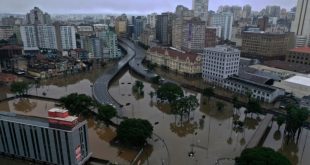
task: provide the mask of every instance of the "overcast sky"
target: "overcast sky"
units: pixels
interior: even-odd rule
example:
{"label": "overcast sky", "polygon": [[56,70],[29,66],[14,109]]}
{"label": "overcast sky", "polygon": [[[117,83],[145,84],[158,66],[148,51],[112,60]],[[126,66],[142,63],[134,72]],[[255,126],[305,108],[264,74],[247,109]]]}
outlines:
{"label": "overcast sky", "polygon": [[[147,14],[152,12],[156,12],[158,13],[166,11],[174,11],[175,7],[180,4],[191,8],[192,0],[1,0],[0,13],[13,13],[24,14],[35,6],[41,8],[42,10],[51,14],[81,13],[117,13],[140,14]],[[254,10],[260,10],[268,5],[278,5],[284,8],[290,9],[297,4],[297,0],[209,0],[209,10],[217,10],[218,6],[223,5],[237,5],[242,6],[246,4],[250,4]]]}

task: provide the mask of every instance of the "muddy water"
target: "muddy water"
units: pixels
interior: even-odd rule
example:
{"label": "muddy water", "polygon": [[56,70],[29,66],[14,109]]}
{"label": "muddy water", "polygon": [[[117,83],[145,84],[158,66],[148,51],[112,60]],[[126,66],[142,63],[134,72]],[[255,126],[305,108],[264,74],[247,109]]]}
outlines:
{"label": "muddy water", "polygon": [[[155,137],[150,141],[154,148],[152,153],[148,159],[148,164],[161,164],[165,162],[170,162],[170,164],[178,164],[182,165],[195,164],[205,164],[208,162],[211,164],[215,163],[218,158],[233,158],[240,153],[253,134],[260,120],[246,118],[243,114],[244,109],[240,109],[237,113],[239,118],[246,121],[246,128],[242,131],[233,130],[232,117],[234,113],[234,109],[230,103],[220,101],[226,104],[224,110],[220,111],[216,110],[216,104],[219,100],[213,99],[207,100],[197,93],[191,91],[185,90],[186,95],[192,94],[196,96],[200,102],[201,106],[191,113],[190,118],[185,118],[182,123],[179,116],[172,115],[168,105],[157,104],[156,98],[151,99],[149,95],[150,91],[155,91],[156,86],[152,86],[151,84],[144,82],[144,96],[138,96],[132,91],[132,87],[137,78],[128,72],[118,78],[112,85],[109,91],[112,96],[120,103],[125,105],[120,114],[122,116],[133,118],[141,118],[149,120],[154,126],[154,132],[162,139],[162,143],[158,143],[159,138]],[[193,157],[188,156],[190,152],[194,153]]]}

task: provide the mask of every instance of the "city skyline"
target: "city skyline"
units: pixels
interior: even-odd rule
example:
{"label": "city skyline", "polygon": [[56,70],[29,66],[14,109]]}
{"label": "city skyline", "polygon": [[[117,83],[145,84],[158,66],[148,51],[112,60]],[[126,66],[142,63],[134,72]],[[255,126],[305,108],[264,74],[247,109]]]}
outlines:
{"label": "city skyline", "polygon": [[[182,5],[192,9],[192,0],[171,0],[167,1],[161,0],[154,1],[148,0],[131,0],[133,3],[121,3],[118,1],[108,0],[102,1],[98,0],[82,1],[80,0],[74,1],[75,3],[60,0],[46,1],[29,0],[25,1],[13,0],[3,0],[2,4],[6,4],[1,6],[0,8],[1,13],[6,13],[23,14],[27,12],[32,8],[36,6],[47,12],[51,14],[87,14],[85,13],[93,14],[97,14],[101,13],[106,14],[118,14],[122,13],[135,14],[146,14],[154,12],[161,13],[159,12],[174,11],[177,5]],[[228,0],[209,0],[209,10],[217,10],[219,6],[223,5],[227,5],[231,6],[234,5],[243,6],[247,4],[251,5],[253,11],[259,11],[264,8],[268,5],[277,5],[283,8],[289,9],[297,5],[297,0],[260,0],[260,4],[256,4],[258,0],[236,0],[232,2]],[[9,6],[14,6],[14,8],[10,8]]]}

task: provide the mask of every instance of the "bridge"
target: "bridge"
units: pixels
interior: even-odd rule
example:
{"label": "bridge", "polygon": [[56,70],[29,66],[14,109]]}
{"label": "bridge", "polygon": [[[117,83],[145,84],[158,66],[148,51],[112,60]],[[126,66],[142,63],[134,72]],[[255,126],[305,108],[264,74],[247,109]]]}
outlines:
{"label": "bridge", "polygon": [[264,119],[256,130],[255,132],[251,138],[246,145],[245,148],[253,148],[257,146],[262,139],[262,138],[266,132],[267,128],[271,125],[269,124],[272,123],[273,115],[271,114],[267,114]]}

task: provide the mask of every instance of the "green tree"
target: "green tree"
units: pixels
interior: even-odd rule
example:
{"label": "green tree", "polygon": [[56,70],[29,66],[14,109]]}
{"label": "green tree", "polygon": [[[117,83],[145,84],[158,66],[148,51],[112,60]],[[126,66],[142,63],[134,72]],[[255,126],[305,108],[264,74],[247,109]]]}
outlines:
{"label": "green tree", "polygon": [[152,83],[156,84],[160,84],[160,81],[161,77],[160,76],[156,76],[151,79]]}
{"label": "green tree", "polygon": [[222,102],[218,101],[217,103],[216,101],[216,106],[218,111],[222,111],[225,106],[226,105]]}
{"label": "green tree", "polygon": [[262,110],[260,104],[257,100],[253,99],[250,99],[247,104],[246,108],[247,108],[248,113],[252,113],[253,115],[253,113],[257,114],[262,113]]}
{"label": "green tree", "polygon": [[67,109],[68,109],[70,114],[75,115],[79,115],[88,116],[90,113],[91,112],[91,108],[95,105],[93,100],[91,97],[84,94],[81,94],[73,93],[71,94],[60,98],[60,103]]}
{"label": "green tree", "polygon": [[257,148],[251,148],[243,150],[240,157],[238,157],[235,159],[236,165],[291,165],[290,161],[284,156],[281,153],[277,152],[270,148],[259,147]]}
{"label": "green tree", "polygon": [[153,128],[153,127],[149,121],[141,119],[127,119],[123,121],[122,121],[117,129],[117,138],[122,144],[130,146],[141,146],[145,144],[147,138],[149,138],[152,136]]}
{"label": "green tree", "polygon": [[198,100],[195,96],[191,95],[190,96],[186,96],[182,97],[179,99],[172,103],[172,111],[175,115],[176,114],[180,115],[181,119],[182,122],[184,114],[187,114],[189,121],[189,118],[190,112],[194,111],[199,105]]}
{"label": "green tree", "polygon": [[98,108],[98,119],[101,120],[105,121],[106,120],[110,120],[117,115],[117,111],[116,110],[113,106],[109,105],[99,105]]}
{"label": "green tree", "polygon": [[142,81],[136,80],[134,85],[133,88],[132,88],[134,92],[136,92],[141,95],[143,94],[143,91],[144,85]]}
{"label": "green tree", "polygon": [[162,85],[161,85],[157,91],[156,92],[157,98],[161,100],[162,101],[168,101],[170,105],[171,104],[178,99],[184,96],[184,95],[183,91],[181,87],[175,84],[171,83],[166,83]]}
{"label": "green tree", "polygon": [[282,125],[282,123],[283,125],[285,121],[285,117],[281,115],[277,117],[276,120],[276,121],[278,125],[278,131]]}
{"label": "green tree", "polygon": [[10,90],[15,93],[15,94],[20,96],[24,95],[28,92],[29,88],[30,88],[29,83],[22,81],[18,82],[13,82],[10,86]]}
{"label": "green tree", "polygon": [[309,115],[309,111],[308,110],[304,108],[300,108],[293,106],[291,106],[287,111],[286,122],[286,126],[285,130],[288,134],[288,136],[290,140],[294,140],[297,132],[298,130],[297,141],[299,138],[299,136],[301,132],[302,127],[305,122],[308,118]]}
{"label": "green tree", "polygon": [[205,88],[203,91],[203,96],[207,97],[209,99],[215,95],[214,90],[212,87],[207,87],[209,88]]}

